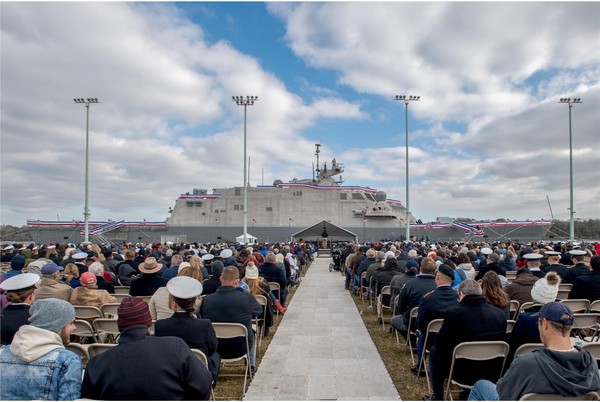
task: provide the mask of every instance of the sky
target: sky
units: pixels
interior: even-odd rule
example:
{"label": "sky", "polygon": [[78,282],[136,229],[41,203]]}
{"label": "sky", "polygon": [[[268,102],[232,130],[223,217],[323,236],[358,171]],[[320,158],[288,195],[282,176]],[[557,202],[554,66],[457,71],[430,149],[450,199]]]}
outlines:
{"label": "sky", "polygon": [[244,108],[232,101],[232,96],[258,95],[258,101],[246,110],[250,186],[311,177],[316,143],[322,144],[320,160],[329,164],[333,158],[345,165],[344,185],[370,187],[387,192],[388,198],[406,202],[406,107],[395,95],[420,95],[420,101],[408,104],[408,132],[410,211],[425,223],[442,216],[482,219],[569,219],[569,106],[558,101],[565,96],[582,100],[571,108],[575,218],[600,218],[600,2],[243,2],[1,2],[0,7],[0,119],[0,223],[21,226],[29,219],[54,220],[83,220],[85,186],[86,108],[72,98],[99,98],[89,109],[89,203],[92,221],[119,220],[165,221],[178,196],[194,189],[243,186]]}

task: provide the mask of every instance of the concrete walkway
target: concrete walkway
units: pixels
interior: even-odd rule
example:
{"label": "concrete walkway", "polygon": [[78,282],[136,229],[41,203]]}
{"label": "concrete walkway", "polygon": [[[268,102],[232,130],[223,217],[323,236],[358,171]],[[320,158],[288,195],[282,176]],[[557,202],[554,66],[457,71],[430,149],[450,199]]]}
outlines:
{"label": "concrete walkway", "polygon": [[329,258],[316,258],[295,294],[246,394],[244,400],[400,400],[399,395],[372,341],[349,292],[344,289],[344,280],[338,271],[328,272]]}

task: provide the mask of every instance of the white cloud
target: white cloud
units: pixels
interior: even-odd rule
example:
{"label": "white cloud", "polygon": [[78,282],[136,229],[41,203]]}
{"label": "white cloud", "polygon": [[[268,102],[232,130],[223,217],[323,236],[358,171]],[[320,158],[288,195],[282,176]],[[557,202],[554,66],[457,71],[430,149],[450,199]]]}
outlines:
{"label": "white cloud", "polygon": [[[306,104],[297,96],[288,92],[278,78],[264,71],[253,56],[242,54],[223,39],[212,44],[205,42],[202,28],[192,23],[172,4],[88,3],[2,3],[2,223],[24,224],[26,218],[53,219],[57,211],[63,219],[80,219],[83,207],[85,108],[71,103],[74,97],[98,97],[102,103],[90,106],[90,203],[93,219],[141,219],[164,220],[177,195],[196,187],[234,186],[241,183],[243,110],[231,101],[231,95],[260,94],[260,100],[248,110],[248,137],[249,153],[253,167],[288,163],[291,167],[303,162],[301,154],[312,155],[312,142],[298,138],[299,131],[314,124],[321,117],[360,118],[364,115],[359,106],[331,97]],[[287,156],[286,150],[294,148],[297,152]]]}

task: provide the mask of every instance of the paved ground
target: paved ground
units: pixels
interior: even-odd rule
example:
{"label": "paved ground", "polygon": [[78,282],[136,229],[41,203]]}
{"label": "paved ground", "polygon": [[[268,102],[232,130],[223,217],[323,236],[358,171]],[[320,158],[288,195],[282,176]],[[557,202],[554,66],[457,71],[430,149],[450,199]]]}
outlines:
{"label": "paved ground", "polygon": [[295,294],[246,394],[244,400],[401,400],[367,331],[348,291],[344,290],[343,279],[338,271],[328,272],[329,258],[316,258]]}

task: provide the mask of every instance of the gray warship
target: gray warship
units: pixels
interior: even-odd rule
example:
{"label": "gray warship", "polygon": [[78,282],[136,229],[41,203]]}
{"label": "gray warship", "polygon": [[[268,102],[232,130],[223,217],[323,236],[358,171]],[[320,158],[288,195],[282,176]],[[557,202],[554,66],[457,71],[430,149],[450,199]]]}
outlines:
{"label": "gray warship", "polygon": [[[277,179],[272,185],[247,186],[247,239],[251,242],[291,242],[301,240],[319,240],[325,236],[331,241],[375,242],[382,241],[405,241],[406,209],[400,201],[387,198],[387,193],[367,187],[343,186],[344,165],[333,159],[330,165],[319,163],[320,144],[316,144],[316,167],[312,179],[293,179],[287,183]],[[177,198],[168,218],[164,222],[100,221],[90,222],[90,241],[101,243],[200,242],[204,243],[227,242],[238,242],[243,239],[244,201],[244,186],[225,188],[214,188],[210,194],[207,189],[197,188]],[[424,223],[408,213],[411,241],[494,241],[498,240],[537,241],[544,237],[551,225],[551,221],[502,221],[458,222],[448,218],[439,218],[434,222]],[[50,243],[81,242],[83,238],[83,221],[53,221],[27,220],[28,231],[36,243]]]}

